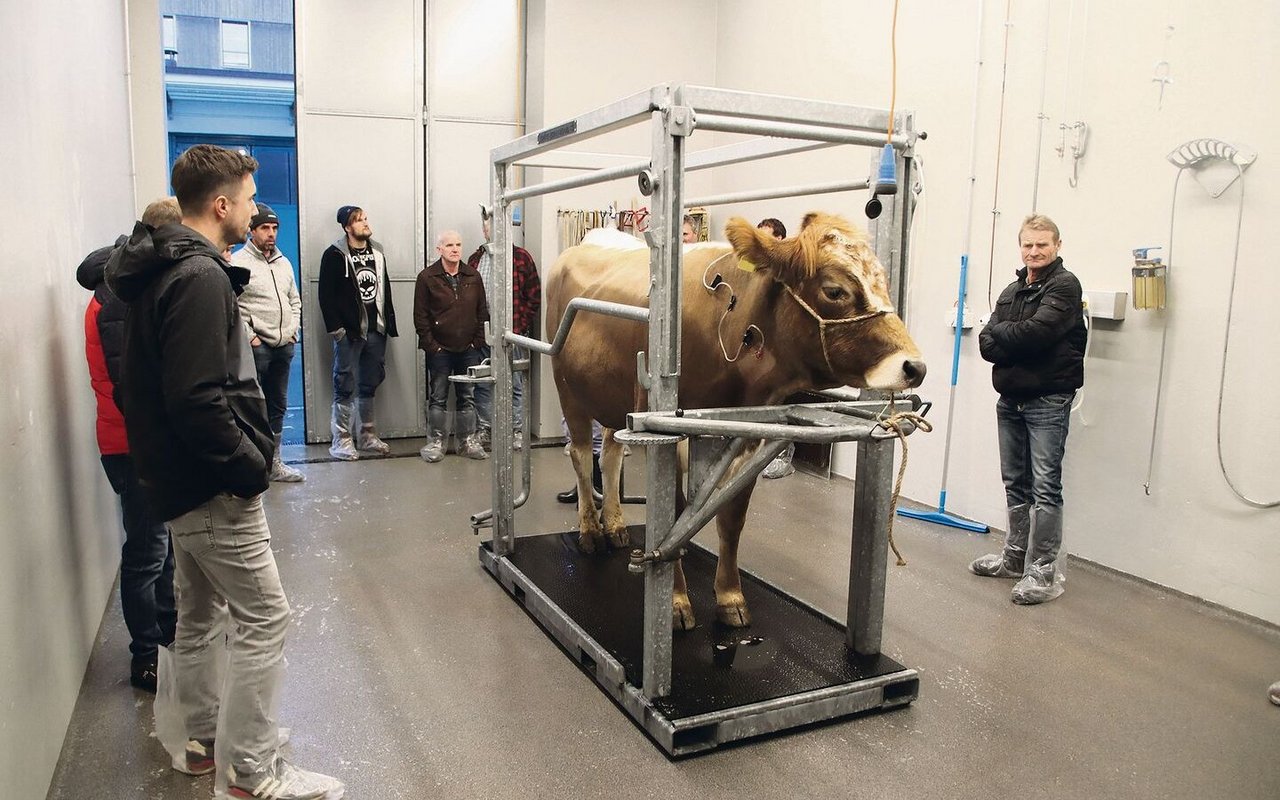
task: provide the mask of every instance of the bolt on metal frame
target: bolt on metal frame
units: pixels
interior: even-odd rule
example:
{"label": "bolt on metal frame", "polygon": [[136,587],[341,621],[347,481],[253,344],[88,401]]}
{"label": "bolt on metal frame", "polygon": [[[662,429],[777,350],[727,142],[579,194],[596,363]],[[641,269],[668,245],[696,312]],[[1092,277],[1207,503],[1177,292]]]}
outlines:
{"label": "bolt on metal frame", "polygon": [[[677,442],[696,434],[766,438],[765,455],[781,450],[786,440],[859,441],[847,642],[858,655],[880,653],[893,451],[893,440],[873,435],[875,424],[865,419],[835,432],[780,409],[752,410],[726,409],[676,416],[680,372],[682,247],[681,226],[684,207],[865,188],[866,180],[758,191],[685,201],[683,184],[685,172],[843,144],[884,145],[889,112],[833,103],[692,86],[661,84],[491,150],[491,197],[493,210],[494,287],[489,336],[493,355],[488,373],[495,384],[494,398],[492,510],[472,516],[473,528],[492,523],[492,557],[497,562],[516,549],[512,513],[528,497],[529,469],[526,447],[521,496],[514,497],[511,387],[516,344],[545,355],[558,353],[577,310],[649,322],[648,356],[637,354],[639,377],[648,394],[648,413],[632,415],[631,441],[648,445],[645,553],[664,554],[643,564],[645,586],[643,683],[638,696],[623,704],[628,707],[667,695],[671,688],[672,602],[673,566],[668,558],[679,549],[679,536],[696,534],[698,519],[686,518],[676,540],[670,539],[676,520]],[[576,299],[552,344],[511,331],[511,206],[514,201],[637,175],[651,195],[649,232],[651,290],[648,308]],[[543,154],[647,119],[652,128],[650,159],[596,168],[572,177],[508,190],[509,169],[517,164],[554,163]],[[900,314],[905,301],[905,264],[913,201],[911,163],[917,136],[909,111],[895,115],[893,143],[902,190],[884,200],[887,212],[869,226],[875,250],[886,268]],[[711,495],[712,476],[727,464],[734,445],[708,446],[705,439],[695,449],[699,475],[691,475],[691,494]],[[698,129],[760,134],[760,138],[686,154],[686,139]],[[752,474],[768,462],[758,455]],[[473,377],[489,380],[480,369]]]}

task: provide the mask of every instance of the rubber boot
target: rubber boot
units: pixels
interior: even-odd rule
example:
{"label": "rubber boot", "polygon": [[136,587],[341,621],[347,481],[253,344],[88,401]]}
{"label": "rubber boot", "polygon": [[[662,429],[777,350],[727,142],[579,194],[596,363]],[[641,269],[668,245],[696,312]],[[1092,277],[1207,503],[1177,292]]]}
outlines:
{"label": "rubber boot", "polygon": [[358,459],[358,454],[353,440],[351,427],[353,411],[353,406],[350,402],[342,403],[335,401],[332,408],[331,428],[332,440],[329,452],[332,457],[339,460],[352,461]]}
{"label": "rubber boot", "polygon": [[[599,455],[593,453],[592,460],[592,483],[593,489],[592,493],[594,501],[598,504],[603,503],[602,484],[602,475]],[[558,502],[568,504],[578,502],[578,492],[576,482],[568,491],[557,493],[556,498]]]}
{"label": "rubber boot", "polygon": [[283,462],[281,458],[282,436],[278,432],[275,436],[275,452],[273,458],[270,476],[270,481],[283,482],[300,482],[305,480],[305,475],[299,470]]}

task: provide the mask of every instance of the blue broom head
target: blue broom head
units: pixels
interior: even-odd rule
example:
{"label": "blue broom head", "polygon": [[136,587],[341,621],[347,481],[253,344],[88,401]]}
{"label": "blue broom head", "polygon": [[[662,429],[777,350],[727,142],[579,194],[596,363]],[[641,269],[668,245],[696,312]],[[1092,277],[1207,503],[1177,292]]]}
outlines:
{"label": "blue broom head", "polygon": [[897,192],[896,164],[894,150],[892,144],[886,143],[883,148],[874,190],[874,195],[893,195]]}

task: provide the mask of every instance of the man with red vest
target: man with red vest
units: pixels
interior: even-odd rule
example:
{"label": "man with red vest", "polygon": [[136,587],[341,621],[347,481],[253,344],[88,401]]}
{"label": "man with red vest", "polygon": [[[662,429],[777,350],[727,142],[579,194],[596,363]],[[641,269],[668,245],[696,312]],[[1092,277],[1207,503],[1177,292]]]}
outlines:
{"label": "man with red vest", "polygon": [[[86,356],[97,407],[97,438],[103,466],[111,485],[120,498],[125,539],[122,547],[120,589],[123,614],[131,639],[132,659],[130,681],[136,688],[156,692],[157,647],[171,645],[175,636],[176,610],[173,586],[174,561],[169,534],[162,520],[156,518],[146,502],[129,451],[124,420],[116,397],[121,371],[126,305],[111,292],[104,280],[105,266],[113,250],[128,239],[122,235],[115,245],[102,248],[87,256],[77,270],[77,282],[94,293],[85,313]],[[150,203],[141,220],[152,227],[180,221],[181,213],[175,199],[169,198]]]}

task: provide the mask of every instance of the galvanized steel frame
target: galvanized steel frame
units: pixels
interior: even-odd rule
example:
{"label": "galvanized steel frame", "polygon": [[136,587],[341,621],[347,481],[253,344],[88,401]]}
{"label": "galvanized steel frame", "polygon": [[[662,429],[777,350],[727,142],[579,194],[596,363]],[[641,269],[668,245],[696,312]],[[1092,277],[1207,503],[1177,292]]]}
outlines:
{"label": "galvanized steel frame", "polygon": [[[649,393],[649,410],[653,415],[670,416],[676,411],[680,370],[681,222],[685,206],[683,181],[686,172],[845,143],[883,145],[890,115],[883,110],[680,84],[656,86],[557,125],[527,135],[492,150],[491,188],[495,302],[491,306],[492,377],[494,381],[492,555],[499,562],[516,547],[512,517],[517,498],[513,494],[512,401],[512,347],[518,344],[542,353],[560,349],[569,319],[553,345],[511,332],[511,204],[517,200],[645,173],[652,188],[649,233],[651,292],[648,309],[583,306],[583,310],[649,320],[648,363],[640,359],[641,377]],[[855,492],[854,557],[851,567],[848,636],[850,646],[860,655],[880,652],[893,441],[866,433],[842,437],[860,440]],[[508,190],[509,168],[555,149],[646,120],[652,129],[650,160],[609,165],[569,178]],[[917,137],[911,113],[899,112],[894,118],[893,144],[903,190],[885,199],[886,213],[870,228],[876,251],[889,273],[900,315],[905,305],[905,263],[913,200],[911,162]],[[642,698],[650,699],[670,693],[672,564],[660,559],[645,564],[645,636]],[[647,451],[648,488],[645,552],[655,552],[668,543],[675,520],[678,436],[656,438]],[[784,141],[750,140],[686,155],[686,140],[697,128],[784,137]],[[751,200],[796,195],[805,187],[750,192]],[[702,434],[726,433],[723,420],[703,419]],[[815,428],[793,429],[787,438],[808,440]],[[854,184],[812,186],[809,191],[844,191]],[[528,486],[527,449],[524,487]]]}

